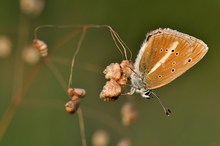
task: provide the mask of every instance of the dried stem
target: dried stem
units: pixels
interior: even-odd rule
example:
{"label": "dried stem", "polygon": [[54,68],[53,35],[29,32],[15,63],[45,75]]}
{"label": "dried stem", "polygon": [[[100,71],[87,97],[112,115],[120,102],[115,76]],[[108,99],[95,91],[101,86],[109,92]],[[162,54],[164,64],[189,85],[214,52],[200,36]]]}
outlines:
{"label": "dried stem", "polygon": [[82,109],[79,107],[77,112],[79,120],[80,129],[82,144],[82,146],[86,146],[88,144],[86,143],[85,130],[84,121]]}
{"label": "dried stem", "polygon": [[83,27],[83,30],[77,45],[77,47],[72,59],[72,61],[70,75],[68,87],[69,89],[72,85],[72,76],[75,60],[75,59],[80,49],[84,38],[86,33],[86,27]]}
{"label": "dried stem", "polygon": [[[18,29],[18,40],[15,59],[14,68],[13,82],[12,93],[13,98],[12,98],[11,102],[4,113],[0,122],[0,141],[1,141],[13,117],[16,112],[18,106],[22,101],[22,99],[24,91],[27,87],[31,81],[32,80],[27,80],[26,84],[23,84],[23,80],[24,64],[20,59],[21,54],[23,45],[27,43],[29,31],[29,23],[23,15],[21,15],[20,22]],[[21,86],[20,90],[16,89]]]}
{"label": "dried stem", "polygon": [[[128,50],[130,54],[130,59],[132,58],[132,54],[130,49],[128,47],[123,41],[120,37],[110,26],[106,25],[94,25],[90,24],[88,25],[43,25],[36,28],[35,31],[34,36],[35,34],[35,38],[37,38],[37,35],[40,28],[54,27],[59,28],[72,28],[70,27],[77,28],[81,28],[82,30],[82,32],[77,45],[76,51],[75,51],[73,56],[72,59],[71,67],[69,80],[68,87],[69,89],[72,85],[72,78],[73,72],[76,56],[77,56],[79,52],[86,33],[88,28],[108,28],[110,32],[112,38],[117,48],[122,55],[123,58],[124,56],[126,60],[128,60],[127,51]],[[77,113],[78,113],[80,129],[81,137],[83,146],[86,146],[86,144],[85,129],[84,124],[83,113],[81,108],[79,108]],[[56,73],[55,75],[60,81],[61,79],[60,75]],[[53,66],[48,64],[48,66],[52,69],[50,70],[54,70],[54,68]],[[76,33],[77,34],[79,31]],[[57,72],[56,70],[55,72]]]}
{"label": "dried stem", "polygon": [[34,79],[38,73],[40,65],[39,66],[33,69],[27,77],[23,85],[16,91],[14,96],[13,96],[11,101],[9,105],[4,113],[0,122],[0,141],[1,141],[11,121],[18,108],[22,101],[22,98],[27,91],[31,84]]}

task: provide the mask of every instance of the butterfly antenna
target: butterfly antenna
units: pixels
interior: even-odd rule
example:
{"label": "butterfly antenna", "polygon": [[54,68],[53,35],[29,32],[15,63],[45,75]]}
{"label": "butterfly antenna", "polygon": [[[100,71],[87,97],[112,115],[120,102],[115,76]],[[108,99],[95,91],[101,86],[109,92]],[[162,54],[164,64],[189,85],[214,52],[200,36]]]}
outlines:
{"label": "butterfly antenna", "polygon": [[165,107],[162,102],[160,98],[153,92],[151,92],[154,96],[155,97],[157,98],[164,111],[167,116],[170,116],[171,112],[171,110]]}

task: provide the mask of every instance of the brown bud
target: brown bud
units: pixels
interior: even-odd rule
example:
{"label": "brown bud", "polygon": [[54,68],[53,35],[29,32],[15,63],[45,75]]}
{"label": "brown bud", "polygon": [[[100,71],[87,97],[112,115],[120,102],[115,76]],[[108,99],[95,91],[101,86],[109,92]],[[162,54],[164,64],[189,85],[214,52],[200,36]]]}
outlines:
{"label": "brown bud", "polygon": [[4,36],[0,36],[0,57],[3,58],[8,57],[10,55],[12,48],[12,43],[10,39],[8,37]]}
{"label": "brown bud", "polygon": [[23,49],[22,56],[23,62],[24,60],[27,64],[31,65],[34,65],[38,63],[40,59],[40,56],[38,51],[32,46],[27,46]]}
{"label": "brown bud", "polygon": [[99,130],[95,132],[92,137],[92,142],[93,146],[107,146],[109,143],[109,138],[110,140],[109,135],[106,131],[102,130]]}
{"label": "brown bud", "polygon": [[41,56],[43,57],[47,56],[48,52],[48,49],[46,43],[41,40],[37,39],[34,39],[33,42],[34,47],[38,50]]}
{"label": "brown bud", "polygon": [[104,85],[103,89],[100,94],[100,98],[106,101],[109,101],[116,100],[121,93],[121,87],[115,80],[111,79],[111,80],[106,82],[105,87]]}
{"label": "brown bud", "polygon": [[79,100],[77,99],[81,97],[78,96],[76,95],[72,95],[74,96],[70,97],[70,100],[74,101],[75,100]]}
{"label": "brown bud", "polygon": [[134,104],[129,103],[125,103],[127,104],[124,104],[121,110],[122,117],[122,121],[123,125],[127,126],[132,124],[136,122],[138,118],[139,114],[138,113],[133,105]]}
{"label": "brown bud", "polygon": [[20,0],[20,7],[23,13],[30,15],[32,15],[36,16],[40,14],[44,8],[45,3],[44,0]]}
{"label": "brown bud", "polygon": [[67,92],[70,98],[71,97],[76,96],[81,97],[85,96],[86,92],[84,89],[78,88],[69,88],[67,91]]}
{"label": "brown bud", "polygon": [[131,140],[127,138],[123,138],[125,139],[121,139],[117,145],[118,146],[132,146]]}
{"label": "brown bud", "polygon": [[78,98],[76,98],[73,100],[68,101],[65,105],[65,108],[68,113],[74,114],[77,110],[80,104],[80,99]]}
{"label": "brown bud", "polygon": [[128,81],[128,77],[124,74],[122,74],[121,78],[116,82],[121,86],[125,86],[126,85]]}
{"label": "brown bud", "polygon": [[68,88],[67,92],[70,98],[71,97],[75,95],[74,90],[74,88]]}
{"label": "brown bud", "polygon": [[121,75],[121,69],[119,64],[117,63],[111,63],[110,65],[106,67],[106,69],[102,72],[105,74],[105,78],[107,79],[111,79],[116,80],[116,81],[120,79]]}
{"label": "brown bud", "polygon": [[133,63],[131,61],[127,60],[122,60],[121,64],[120,65],[123,75],[124,74],[128,77],[130,77],[132,73],[132,71],[134,68]]}

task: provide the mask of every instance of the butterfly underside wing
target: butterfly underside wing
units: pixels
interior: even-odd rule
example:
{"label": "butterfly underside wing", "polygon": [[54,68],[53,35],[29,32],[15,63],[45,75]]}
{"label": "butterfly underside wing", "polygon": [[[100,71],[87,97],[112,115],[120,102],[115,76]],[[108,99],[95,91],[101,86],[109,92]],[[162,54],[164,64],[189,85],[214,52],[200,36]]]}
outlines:
{"label": "butterfly underside wing", "polygon": [[[146,85],[145,89],[153,89],[158,88],[167,84],[171,82],[190,68],[203,58],[203,56],[207,53],[208,49],[207,45],[199,39],[177,31],[169,29],[158,29],[148,34],[146,39],[143,44],[135,63],[138,68],[136,71],[139,73]],[[139,63],[136,62],[139,61]]]}

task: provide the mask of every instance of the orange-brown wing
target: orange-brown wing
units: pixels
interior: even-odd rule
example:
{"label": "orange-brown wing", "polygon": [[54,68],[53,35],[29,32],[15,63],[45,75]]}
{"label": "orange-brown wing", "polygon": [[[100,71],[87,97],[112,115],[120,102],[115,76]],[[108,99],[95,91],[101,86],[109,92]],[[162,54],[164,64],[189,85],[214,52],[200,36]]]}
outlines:
{"label": "orange-brown wing", "polygon": [[160,87],[169,83],[175,79],[186,71],[194,65],[200,60],[204,57],[208,50],[208,48],[206,44],[200,40],[186,34],[181,33],[170,29],[160,29],[154,32],[154,34],[149,36],[147,41],[145,47],[143,54],[140,61],[139,68],[140,72],[144,74],[144,80],[147,89],[154,89]]}

